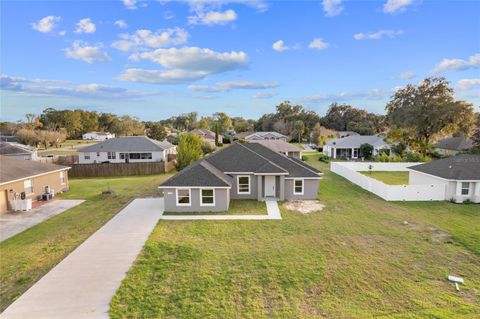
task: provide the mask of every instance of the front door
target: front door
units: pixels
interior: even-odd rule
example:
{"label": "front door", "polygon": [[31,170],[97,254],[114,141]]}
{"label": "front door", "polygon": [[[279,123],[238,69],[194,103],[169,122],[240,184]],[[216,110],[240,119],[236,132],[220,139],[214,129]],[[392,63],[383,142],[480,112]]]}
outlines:
{"label": "front door", "polygon": [[276,188],[275,177],[276,176],[265,176],[264,191],[265,197],[275,197],[276,191],[275,186]]}

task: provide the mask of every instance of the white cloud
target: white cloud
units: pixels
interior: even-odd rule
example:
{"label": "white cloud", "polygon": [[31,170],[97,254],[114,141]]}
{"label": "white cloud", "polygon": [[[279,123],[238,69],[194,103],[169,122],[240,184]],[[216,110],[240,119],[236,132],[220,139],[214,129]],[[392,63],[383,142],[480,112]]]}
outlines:
{"label": "white cloud", "polygon": [[59,31],[58,35],[63,36],[65,36],[67,32],[65,31],[67,30],[61,30],[63,31]]}
{"label": "white cloud", "polygon": [[399,74],[398,78],[402,80],[406,80],[411,79],[415,77],[416,77],[416,72],[414,71],[406,71]]}
{"label": "white cloud", "polygon": [[81,19],[76,25],[75,33],[93,33],[96,31],[96,27],[94,23],[91,22],[90,18],[83,18],[85,19]]}
{"label": "white cloud", "polygon": [[225,11],[215,11],[205,12],[202,10],[197,11],[195,15],[187,17],[189,24],[212,25],[224,25],[231,22],[235,21],[237,18],[237,13],[233,10],[230,9]]}
{"label": "white cloud", "polygon": [[335,16],[341,13],[342,12],[344,8],[342,4],[343,0],[323,0],[322,3],[323,9],[326,15],[329,16]]}
{"label": "white cloud", "polygon": [[463,90],[468,90],[474,88],[480,88],[480,78],[472,78],[468,79],[462,79],[457,82],[457,87],[458,87]]}
{"label": "white cloud", "polygon": [[328,43],[324,41],[320,38],[316,38],[310,42],[309,47],[309,48],[313,49],[322,50],[327,48],[330,46],[329,43]]}
{"label": "white cloud", "polygon": [[146,47],[151,48],[157,48],[185,44],[189,36],[188,32],[181,28],[170,28],[165,30],[157,30],[156,32],[146,29],[141,29],[132,34],[120,34],[119,37],[123,40],[117,41],[112,43],[112,46],[117,49],[123,51],[128,51],[134,49],[141,49]]}
{"label": "white cloud", "polygon": [[222,6],[230,4],[239,4],[248,6],[256,9],[261,12],[268,10],[268,6],[264,0],[159,0],[164,3],[172,1],[179,2],[184,2],[189,4],[192,10],[200,10],[205,9],[209,10],[221,8]]}
{"label": "white cloud", "polygon": [[279,52],[285,51],[290,49],[289,47],[285,45],[283,40],[278,40],[272,44],[272,49]]}
{"label": "white cloud", "polygon": [[57,26],[61,19],[60,17],[56,16],[46,16],[35,23],[31,23],[31,25],[33,29],[43,33],[48,33],[54,30]]}
{"label": "white cloud", "polygon": [[101,48],[97,46],[92,46],[83,43],[79,41],[74,41],[71,48],[66,48],[65,51],[67,57],[72,59],[81,60],[88,63],[99,62],[107,62],[112,60],[107,53],[101,51]]}
{"label": "white cloud", "polygon": [[472,68],[476,68],[480,67],[480,53],[477,54],[470,56],[468,60],[458,59],[444,59],[433,68],[432,73],[436,73],[435,74],[447,71],[455,71],[464,70]]}
{"label": "white cloud", "polygon": [[232,81],[228,81],[218,82],[212,86],[198,85],[193,85],[189,86],[189,89],[194,91],[211,92],[223,92],[230,91],[236,89],[264,89],[275,88],[279,86],[279,83],[275,82],[258,82],[243,80],[236,80]]}
{"label": "white cloud", "polygon": [[378,40],[384,37],[393,38],[403,34],[405,32],[402,30],[378,30],[380,31],[369,33],[360,33],[354,34],[353,38],[356,40]]}
{"label": "white cloud", "polygon": [[126,8],[132,10],[138,9],[137,8],[137,1],[135,0],[121,0]]}
{"label": "white cloud", "polygon": [[278,95],[277,93],[269,92],[256,92],[256,93],[252,95],[252,99],[268,99],[274,97]]}
{"label": "white cloud", "polygon": [[388,13],[393,13],[402,12],[406,10],[406,8],[414,2],[414,0],[389,0],[384,4],[383,11],[383,12]]}
{"label": "white cloud", "polygon": [[123,20],[116,20],[114,23],[115,26],[121,29],[126,29],[128,27],[127,23]]}
{"label": "white cloud", "polygon": [[118,80],[133,82],[147,83],[158,84],[177,84],[186,83],[201,79],[206,76],[206,73],[201,71],[190,71],[177,69],[171,70],[150,70],[135,68],[130,68],[125,70],[122,74],[117,77]]}

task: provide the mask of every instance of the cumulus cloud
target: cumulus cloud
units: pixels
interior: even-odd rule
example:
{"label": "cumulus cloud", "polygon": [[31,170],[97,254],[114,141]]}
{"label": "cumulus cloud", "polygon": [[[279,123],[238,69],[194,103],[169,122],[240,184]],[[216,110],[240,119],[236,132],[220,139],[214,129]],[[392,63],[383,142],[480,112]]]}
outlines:
{"label": "cumulus cloud", "polygon": [[208,12],[198,11],[195,15],[187,17],[189,24],[210,25],[224,25],[231,22],[235,21],[237,18],[237,13],[233,10],[230,9],[225,11],[212,11]]}
{"label": "cumulus cloud", "polygon": [[414,1],[415,0],[389,0],[384,4],[383,8],[383,12],[392,14],[393,13],[401,12],[405,11],[407,7],[411,5]]}
{"label": "cumulus cloud", "polygon": [[322,6],[326,16],[335,16],[339,14],[343,11],[344,8],[342,4],[344,0],[323,0],[322,2]]}
{"label": "cumulus cloud", "polygon": [[393,38],[403,34],[405,32],[402,30],[378,30],[380,31],[369,33],[358,33],[353,35],[354,40],[378,40],[384,37]]}
{"label": "cumulus cloud", "polygon": [[99,46],[92,46],[85,44],[80,41],[74,41],[71,48],[67,48],[64,50],[67,57],[72,59],[81,60],[87,63],[102,62],[107,62],[112,60],[105,51],[104,53]]}
{"label": "cumulus cloud", "polygon": [[463,90],[468,90],[474,88],[480,88],[480,78],[471,78],[469,79],[462,79],[457,82],[457,87]]}
{"label": "cumulus cloud", "polygon": [[291,49],[287,46],[286,46],[283,40],[278,40],[272,44],[272,49],[279,52],[281,52]]}
{"label": "cumulus cloud", "polygon": [[211,92],[223,92],[230,91],[236,89],[264,89],[275,88],[279,86],[279,83],[275,82],[258,82],[243,80],[237,80],[233,81],[229,81],[217,82],[213,86],[199,85],[193,85],[189,86],[189,89],[194,91]]}
{"label": "cumulus cloud", "polygon": [[188,32],[181,28],[169,28],[169,29],[153,31],[146,29],[141,29],[132,34],[119,34],[120,40],[112,43],[112,46],[117,49],[123,51],[127,51],[135,49],[158,48],[178,45],[186,43],[189,36]]}
{"label": "cumulus cloud", "polygon": [[91,22],[90,18],[83,18],[85,19],[81,19],[76,25],[75,33],[93,33],[96,31],[96,27],[94,23]]}
{"label": "cumulus cloud", "polygon": [[135,0],[121,0],[125,7],[126,8],[132,10],[138,9],[137,8],[137,1]]}
{"label": "cumulus cloud", "polygon": [[43,33],[48,33],[53,31],[57,26],[61,19],[59,16],[46,16],[38,21],[38,22],[31,23],[31,25],[33,29]]}
{"label": "cumulus cloud", "polygon": [[400,73],[398,77],[399,79],[404,80],[412,79],[412,78],[416,77],[416,72],[414,71],[407,71]]}
{"label": "cumulus cloud", "polygon": [[171,70],[151,70],[136,68],[130,68],[125,70],[122,74],[117,77],[118,80],[133,82],[147,83],[156,84],[177,84],[186,83],[198,80],[204,78],[208,73],[201,71],[190,71],[177,69]]}
{"label": "cumulus cloud", "polygon": [[278,95],[277,93],[269,92],[256,92],[256,93],[252,95],[252,99],[268,99],[274,97]]}
{"label": "cumulus cloud", "polygon": [[436,74],[441,73],[447,71],[457,71],[480,67],[480,53],[470,56],[468,60],[458,59],[444,59],[433,68],[432,73]]}
{"label": "cumulus cloud", "polygon": [[114,23],[115,26],[121,29],[126,29],[128,27],[127,23],[123,20],[116,20]]}
{"label": "cumulus cloud", "polygon": [[328,48],[330,46],[329,43],[328,43],[324,41],[320,38],[316,38],[310,42],[309,47],[310,49],[314,49],[321,50]]}

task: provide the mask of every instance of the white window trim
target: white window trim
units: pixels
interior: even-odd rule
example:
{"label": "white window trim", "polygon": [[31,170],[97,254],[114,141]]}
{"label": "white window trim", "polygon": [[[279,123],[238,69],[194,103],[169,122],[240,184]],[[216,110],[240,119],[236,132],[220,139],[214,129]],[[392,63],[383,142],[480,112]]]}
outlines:
{"label": "white window trim", "polygon": [[[467,197],[471,195],[471,183],[469,182],[460,182],[460,195],[463,196],[467,196]],[[463,183],[468,183],[468,193],[466,194],[464,194],[462,193],[464,189],[467,189],[463,187]]]}
{"label": "white window trim", "polygon": [[[191,206],[192,204],[191,189],[189,188],[176,188],[176,205],[179,206]],[[179,190],[188,190],[189,196],[189,203],[179,203]]]}
{"label": "white window trim", "polygon": [[[246,195],[251,194],[251,180],[249,175],[237,175],[237,194],[242,195]],[[248,192],[241,192],[240,190],[239,183],[239,179],[242,177],[247,177],[248,179],[248,188],[249,186]]]}
{"label": "white window trim", "polygon": [[[26,195],[29,195],[34,193],[34,189],[33,180],[31,179],[26,179],[26,181],[25,179],[23,183],[24,189],[24,191]],[[28,187],[32,190],[28,192],[27,191],[27,190],[25,186],[25,183],[28,181],[30,181],[30,187]]]}
{"label": "white window trim", "polygon": [[[296,195],[304,195],[304,187],[305,189],[304,180],[302,179],[293,179],[293,194]],[[301,181],[302,183],[302,191],[300,192],[296,192],[295,187],[296,189],[295,185],[296,181]]]}
{"label": "white window trim", "polygon": [[[214,188],[200,188],[200,206],[215,206],[215,204],[216,192]],[[202,191],[205,190],[212,190],[213,192],[213,203],[203,203],[203,196]]]}
{"label": "white window trim", "polygon": [[66,183],[65,173],[64,171],[60,171],[60,179],[61,185],[65,185]]}

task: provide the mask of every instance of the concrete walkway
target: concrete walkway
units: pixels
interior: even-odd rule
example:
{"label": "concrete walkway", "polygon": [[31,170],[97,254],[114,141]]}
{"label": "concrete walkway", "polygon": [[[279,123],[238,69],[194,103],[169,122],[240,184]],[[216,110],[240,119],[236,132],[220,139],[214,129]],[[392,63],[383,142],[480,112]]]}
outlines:
{"label": "concrete walkway", "polygon": [[[162,220],[278,220],[282,219],[278,205],[277,201],[273,200],[266,200],[267,215],[163,215],[159,218]],[[162,204],[163,206],[163,199]]]}
{"label": "concrete walkway", "polygon": [[108,318],[109,303],[148,237],[160,218],[163,211],[159,206],[159,199],[136,199],[76,249],[4,311],[0,316],[1,319],[20,318],[48,318],[52,319],[59,318]]}
{"label": "concrete walkway", "polygon": [[15,235],[35,225],[63,212],[84,202],[84,200],[54,200],[30,211],[14,212],[10,212],[0,215],[0,242]]}

